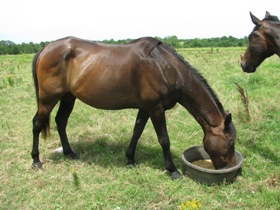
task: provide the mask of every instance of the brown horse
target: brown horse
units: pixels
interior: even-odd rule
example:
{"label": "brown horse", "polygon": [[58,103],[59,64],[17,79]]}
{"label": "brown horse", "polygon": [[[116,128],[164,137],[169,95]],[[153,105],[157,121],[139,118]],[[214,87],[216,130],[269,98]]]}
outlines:
{"label": "brown horse", "polygon": [[241,66],[244,72],[251,73],[255,72],[257,67],[267,58],[275,54],[277,54],[280,58],[280,23],[278,17],[271,15],[267,11],[265,17],[262,21],[261,21],[250,12],[251,19],[255,26],[253,30],[249,36],[249,44],[243,56],[241,56]]}
{"label": "brown horse", "polygon": [[135,164],[134,158],[137,142],[140,137],[148,119],[150,118],[155,130],[162,149],[165,162],[165,167],[171,174],[171,178],[177,178],[181,176],[173,162],[171,155],[169,138],[166,126],[165,110],[170,109],[178,102],[189,111],[201,126],[204,132],[203,144],[205,149],[209,154],[216,169],[235,165],[235,152],[234,148],[235,134],[235,129],[231,119],[231,114],[227,114],[204,78],[170,47],[154,38],[142,38],[131,42],[125,45],[109,45],[91,42],[76,38],[70,37],[52,42],[41,51],[37,53],[33,61],[33,74],[36,91],[38,108],[37,112],[33,119],[33,144],[32,155],[34,167],[41,168],[38,145],[40,131],[46,137],[48,133],[50,112],[60,100],[60,105],[55,119],[64,154],[74,158],[78,157],[70,147],[66,132],[66,126],[76,98],[93,107],[101,109],[114,110],[129,108],[139,109],[132,137],[126,153],[129,167]]}

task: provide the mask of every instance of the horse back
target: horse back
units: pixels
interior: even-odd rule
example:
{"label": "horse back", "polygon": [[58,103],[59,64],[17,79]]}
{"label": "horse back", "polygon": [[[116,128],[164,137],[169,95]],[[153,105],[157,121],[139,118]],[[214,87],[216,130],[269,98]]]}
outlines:
{"label": "horse back", "polygon": [[161,58],[160,47],[161,42],[153,38],[145,38],[137,40],[125,45],[110,45],[86,41],[71,37],[70,37],[51,42],[41,53],[37,61],[37,74],[40,92],[41,97],[56,97],[58,99],[65,94],[69,92],[84,102],[96,108],[109,109],[134,108],[139,108],[148,102],[150,104],[156,104],[162,97],[162,95],[167,94],[170,88],[169,78],[173,79],[173,84],[176,80],[174,75],[170,76],[171,71],[166,69],[168,65],[166,60]]}

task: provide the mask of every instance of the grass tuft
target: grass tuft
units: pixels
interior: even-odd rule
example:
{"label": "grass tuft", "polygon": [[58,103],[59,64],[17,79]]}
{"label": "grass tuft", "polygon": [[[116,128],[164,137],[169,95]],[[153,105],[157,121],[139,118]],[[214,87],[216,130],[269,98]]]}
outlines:
{"label": "grass tuft", "polygon": [[245,111],[246,120],[249,121],[250,121],[249,103],[249,100],[247,91],[245,90],[236,83],[235,84],[237,87],[238,92],[239,92],[242,103],[244,107]]}

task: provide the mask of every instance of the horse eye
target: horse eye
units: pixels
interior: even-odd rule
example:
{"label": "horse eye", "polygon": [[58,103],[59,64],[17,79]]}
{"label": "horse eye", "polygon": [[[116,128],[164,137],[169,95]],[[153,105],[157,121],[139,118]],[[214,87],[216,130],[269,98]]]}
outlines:
{"label": "horse eye", "polygon": [[253,34],[252,37],[253,38],[258,38],[258,35],[257,34]]}
{"label": "horse eye", "polygon": [[234,143],[234,139],[233,138],[229,138],[228,141],[228,145],[230,146]]}
{"label": "horse eye", "polygon": [[249,35],[248,39],[250,40],[258,37],[258,34],[254,33],[253,33]]}

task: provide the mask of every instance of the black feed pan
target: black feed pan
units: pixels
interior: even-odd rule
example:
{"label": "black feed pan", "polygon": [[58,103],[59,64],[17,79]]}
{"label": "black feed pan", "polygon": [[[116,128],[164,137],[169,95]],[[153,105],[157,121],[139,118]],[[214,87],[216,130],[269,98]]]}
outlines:
{"label": "black feed pan", "polygon": [[207,184],[209,185],[225,183],[232,183],[241,170],[242,162],[243,162],[243,158],[239,152],[235,151],[236,163],[237,164],[233,167],[224,169],[214,170],[216,169],[209,169],[205,168],[192,164],[192,162],[199,160],[211,159],[210,158],[209,156],[206,152],[203,147],[204,146],[193,146],[184,151],[182,155],[183,165],[183,172],[191,178],[196,181],[203,184]]}

